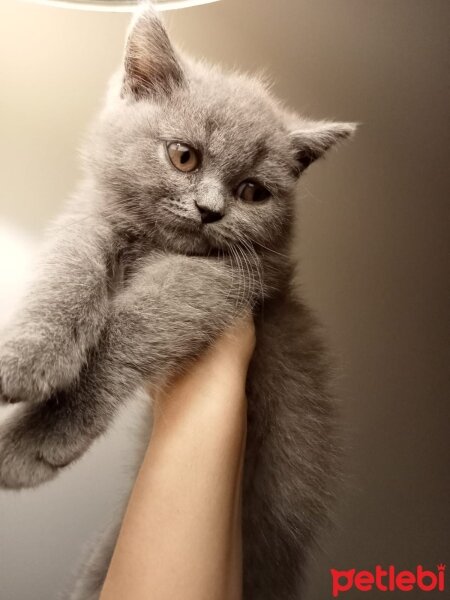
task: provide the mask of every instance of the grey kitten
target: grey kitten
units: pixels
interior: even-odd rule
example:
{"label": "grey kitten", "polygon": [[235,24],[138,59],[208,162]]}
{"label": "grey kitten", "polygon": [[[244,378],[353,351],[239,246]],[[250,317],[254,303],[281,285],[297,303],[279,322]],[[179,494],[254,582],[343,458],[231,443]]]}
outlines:
{"label": "grey kitten", "polygon": [[[307,554],[320,527],[326,523],[337,470],[333,401],[329,392],[328,362],[311,314],[297,296],[293,283],[294,266],[289,256],[296,182],[305,169],[338,141],[347,138],[354,130],[353,124],[306,121],[287,111],[274,99],[261,81],[191,61],[176,54],[156,13],[149,7],[137,14],[129,33],[119,89],[111,94],[91,134],[85,154],[85,176],[66,213],[56,225],[44,253],[39,274],[15,319],[3,336],[0,351],[0,382],[3,401],[24,403],[0,431],[0,485],[11,488],[33,487],[54,478],[62,468],[79,458],[110,425],[120,405],[148,381],[157,386],[184,369],[245,310],[252,309],[257,329],[257,346],[248,374],[248,437],[245,466],[243,512],[244,554],[244,596],[246,600],[297,600]],[[116,525],[96,551],[72,598],[79,600],[97,600],[116,536]]]}

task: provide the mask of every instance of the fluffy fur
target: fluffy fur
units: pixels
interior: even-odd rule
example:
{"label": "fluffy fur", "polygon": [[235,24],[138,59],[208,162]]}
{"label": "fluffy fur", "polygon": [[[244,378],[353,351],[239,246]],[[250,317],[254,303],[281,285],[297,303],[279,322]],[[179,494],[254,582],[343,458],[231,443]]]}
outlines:
{"label": "fluffy fur", "polygon": [[[196,63],[176,54],[156,13],[149,7],[139,12],[130,29],[118,93],[112,93],[92,132],[85,151],[85,178],[64,215],[54,227],[43,256],[40,271],[20,311],[3,336],[0,351],[0,379],[2,400],[23,404],[0,431],[0,485],[11,488],[33,487],[49,480],[84,453],[95,439],[107,430],[120,405],[150,380],[156,386],[186,367],[246,309],[254,310],[258,344],[248,374],[248,439],[245,462],[243,523],[244,541],[244,593],[246,600],[296,600],[307,554],[320,527],[326,522],[336,473],[336,454],[333,402],[328,389],[328,363],[312,317],[298,297],[292,282],[294,266],[289,256],[296,183],[303,170],[338,141],[349,136],[355,127],[351,124],[308,121],[284,110],[261,81]],[[115,538],[116,524],[96,550],[73,594],[73,600],[97,600]],[[175,169],[168,157],[165,144],[173,140],[190,145],[202,157],[198,170],[188,174]],[[236,196],[240,183],[247,180],[265,186],[267,198],[249,203]],[[198,205],[222,215],[216,222],[202,223]]]}

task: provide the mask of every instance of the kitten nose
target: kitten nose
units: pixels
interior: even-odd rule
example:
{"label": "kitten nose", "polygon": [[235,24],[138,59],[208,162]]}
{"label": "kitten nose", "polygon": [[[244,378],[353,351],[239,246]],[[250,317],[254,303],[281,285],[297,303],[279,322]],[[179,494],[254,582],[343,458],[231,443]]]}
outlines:
{"label": "kitten nose", "polygon": [[201,220],[203,224],[212,223],[218,221],[223,217],[223,211],[213,209],[195,202],[197,208],[200,214]]}

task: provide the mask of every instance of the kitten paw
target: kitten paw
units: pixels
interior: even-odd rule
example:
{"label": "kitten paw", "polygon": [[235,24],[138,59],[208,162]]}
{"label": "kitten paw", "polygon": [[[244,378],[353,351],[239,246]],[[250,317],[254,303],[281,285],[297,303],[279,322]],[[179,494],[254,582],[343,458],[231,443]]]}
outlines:
{"label": "kitten paw", "polygon": [[0,430],[0,487],[14,489],[33,487],[50,480],[54,478],[56,474],[56,470],[46,463],[39,459],[38,455],[32,447],[29,447]]}
{"label": "kitten paw", "polygon": [[26,401],[42,401],[48,399],[55,388],[54,383],[54,374],[60,361],[57,357],[50,356],[44,345],[40,343],[35,343],[27,338],[9,341],[0,348],[0,402],[11,404]]}
{"label": "kitten paw", "polygon": [[6,394],[3,390],[2,380],[0,376],[0,404],[15,404],[21,401],[20,399],[10,397],[10,396]]}
{"label": "kitten paw", "polygon": [[61,470],[81,456],[90,444],[90,440],[86,440],[82,435],[77,435],[66,421],[70,417],[54,403],[50,401],[43,404],[23,407],[8,420],[0,426],[0,487],[15,489],[34,487],[53,479]]}

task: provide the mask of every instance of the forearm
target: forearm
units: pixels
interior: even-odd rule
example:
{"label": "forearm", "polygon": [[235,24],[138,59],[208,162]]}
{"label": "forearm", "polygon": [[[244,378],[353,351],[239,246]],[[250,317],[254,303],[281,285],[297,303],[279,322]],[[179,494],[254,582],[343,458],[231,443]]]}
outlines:
{"label": "forearm", "polygon": [[186,600],[239,600],[241,596],[241,580],[240,485],[246,426],[245,371],[237,360],[227,357],[228,365],[223,369],[225,357],[211,362],[207,356],[194,366],[193,371],[159,401],[155,416],[154,431],[129,504],[100,600],[118,600],[124,598],[131,600],[173,600],[179,598]]}
{"label": "forearm", "polygon": [[78,215],[70,214],[63,216],[56,222],[42,251],[37,266],[36,277],[25,300],[23,310],[17,314],[18,322],[33,318],[37,326],[44,328],[51,326],[54,334],[68,327],[77,326],[76,338],[80,344],[89,342],[94,330],[104,321],[108,291],[108,265],[111,261],[113,243],[111,230],[93,215],[82,213]]}

